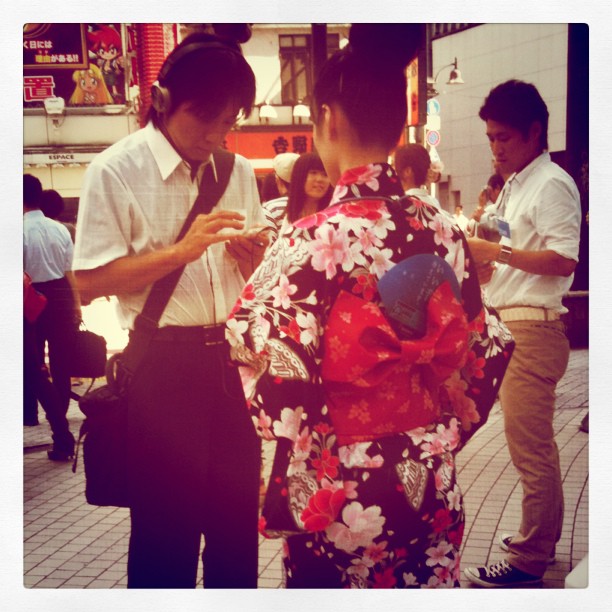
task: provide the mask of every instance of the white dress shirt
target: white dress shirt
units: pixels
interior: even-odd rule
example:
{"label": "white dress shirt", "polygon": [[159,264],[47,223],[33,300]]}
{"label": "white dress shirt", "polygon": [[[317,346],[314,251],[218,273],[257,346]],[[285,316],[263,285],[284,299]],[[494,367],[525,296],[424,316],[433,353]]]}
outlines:
{"label": "white dress shirt", "polygon": [[469,222],[468,218],[462,213],[458,213],[460,214],[453,214],[453,218],[454,220],[460,228],[461,230],[465,232]]}
{"label": "white dress shirt", "polygon": [[[504,198],[501,194],[497,202],[498,214],[510,223],[510,238],[502,236],[500,244],[530,251],[551,250],[564,257],[577,261],[578,257],[581,215],[580,200],[578,190],[572,178],[559,166],[551,161],[550,155],[545,151],[521,171],[508,179],[505,189],[509,194]],[[531,306],[549,308],[561,313],[568,311],[560,302],[571,286],[573,277],[531,274],[508,265],[498,264],[491,280],[486,286],[486,292],[495,307]]]}
{"label": "white dress shirt", "polygon": [[24,269],[30,276],[35,283],[56,280],[64,277],[66,272],[71,270],[73,253],[73,243],[68,229],[62,224],[45,216],[41,210],[33,210],[24,213],[23,218]]}
{"label": "white dress shirt", "polygon": [[[197,196],[202,167],[192,181],[189,168],[161,132],[148,123],[146,127],[123,139],[96,157],[87,170],[84,180],[78,215],[74,262],[74,270],[97,268],[125,256],[146,253],[168,246],[174,242]],[[236,262],[226,251],[224,243],[210,245],[201,258],[187,265],[158,325],[196,326],[225,322],[245,284]],[[245,227],[263,224],[264,218],[252,165],[244,157],[237,155],[227,189],[214,210],[245,210]],[[132,329],[135,317],[142,309],[150,287],[146,289],[117,295],[120,322],[123,328]]]}

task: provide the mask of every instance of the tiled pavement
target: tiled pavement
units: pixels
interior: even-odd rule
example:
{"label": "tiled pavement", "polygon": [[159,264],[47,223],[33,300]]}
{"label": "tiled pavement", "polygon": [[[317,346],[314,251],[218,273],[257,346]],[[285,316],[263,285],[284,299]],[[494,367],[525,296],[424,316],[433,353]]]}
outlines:
{"label": "tiled pavement", "polygon": [[[129,514],[127,509],[94,507],[85,503],[82,464],[74,475],[69,464],[53,463],[46,458],[50,437],[48,425],[43,419],[38,427],[24,429],[24,587],[34,589],[124,589],[126,584],[126,564],[129,529]],[[507,451],[499,406],[495,406],[489,420],[458,456],[459,480],[465,495],[467,519],[462,567],[502,559],[496,542],[499,533],[516,530],[520,517],[521,489]],[[572,350],[568,371],[559,385],[555,425],[561,456],[566,508],[563,537],[557,548],[557,561],[545,574],[543,588],[564,588],[565,578],[588,551],[588,497],[589,475],[588,455],[589,435],[579,431],[580,420],[588,412],[588,349]],[[259,588],[280,588],[282,579],[279,540],[260,540]],[[69,416],[72,431],[77,433],[82,417],[76,404],[72,401]],[[265,448],[268,466],[273,447],[268,443]],[[461,587],[471,588],[464,582]]]}

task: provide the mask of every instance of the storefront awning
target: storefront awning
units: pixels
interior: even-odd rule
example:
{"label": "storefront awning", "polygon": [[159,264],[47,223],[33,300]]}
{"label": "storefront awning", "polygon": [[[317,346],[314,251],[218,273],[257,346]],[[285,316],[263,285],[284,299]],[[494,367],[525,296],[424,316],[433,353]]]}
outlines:
{"label": "storefront awning", "polygon": [[30,150],[24,149],[23,160],[25,167],[32,166],[56,166],[60,164],[67,166],[71,165],[88,165],[105,147],[98,150],[80,150],[59,148],[51,150]]}

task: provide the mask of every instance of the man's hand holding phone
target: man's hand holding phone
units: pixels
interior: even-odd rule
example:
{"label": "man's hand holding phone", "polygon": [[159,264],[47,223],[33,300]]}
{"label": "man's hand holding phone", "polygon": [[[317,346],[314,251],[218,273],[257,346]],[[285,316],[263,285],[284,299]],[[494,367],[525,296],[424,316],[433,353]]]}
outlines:
{"label": "man's hand holding phone", "polygon": [[270,241],[268,228],[264,226],[257,226],[249,229],[240,234],[229,239],[226,243],[226,250],[237,262],[245,280],[249,277],[262,260],[265,251]]}

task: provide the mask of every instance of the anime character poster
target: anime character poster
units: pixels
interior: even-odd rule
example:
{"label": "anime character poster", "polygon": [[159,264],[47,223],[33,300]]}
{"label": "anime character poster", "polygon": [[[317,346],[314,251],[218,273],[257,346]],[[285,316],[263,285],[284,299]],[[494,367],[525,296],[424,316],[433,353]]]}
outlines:
{"label": "anime character poster", "polygon": [[27,23],[23,28],[24,107],[41,107],[46,98],[55,96],[63,98],[68,106],[98,106],[112,104],[126,104],[127,97],[125,73],[129,72],[122,25],[118,23],[108,24],[75,24],[71,23],[35,24]]}
{"label": "anime character poster", "polygon": [[87,24],[86,38],[90,62],[91,78],[97,79],[101,74],[103,83],[99,89],[105,89],[111,99],[109,103],[124,104],[126,99],[125,82],[125,59],[120,24]]}

